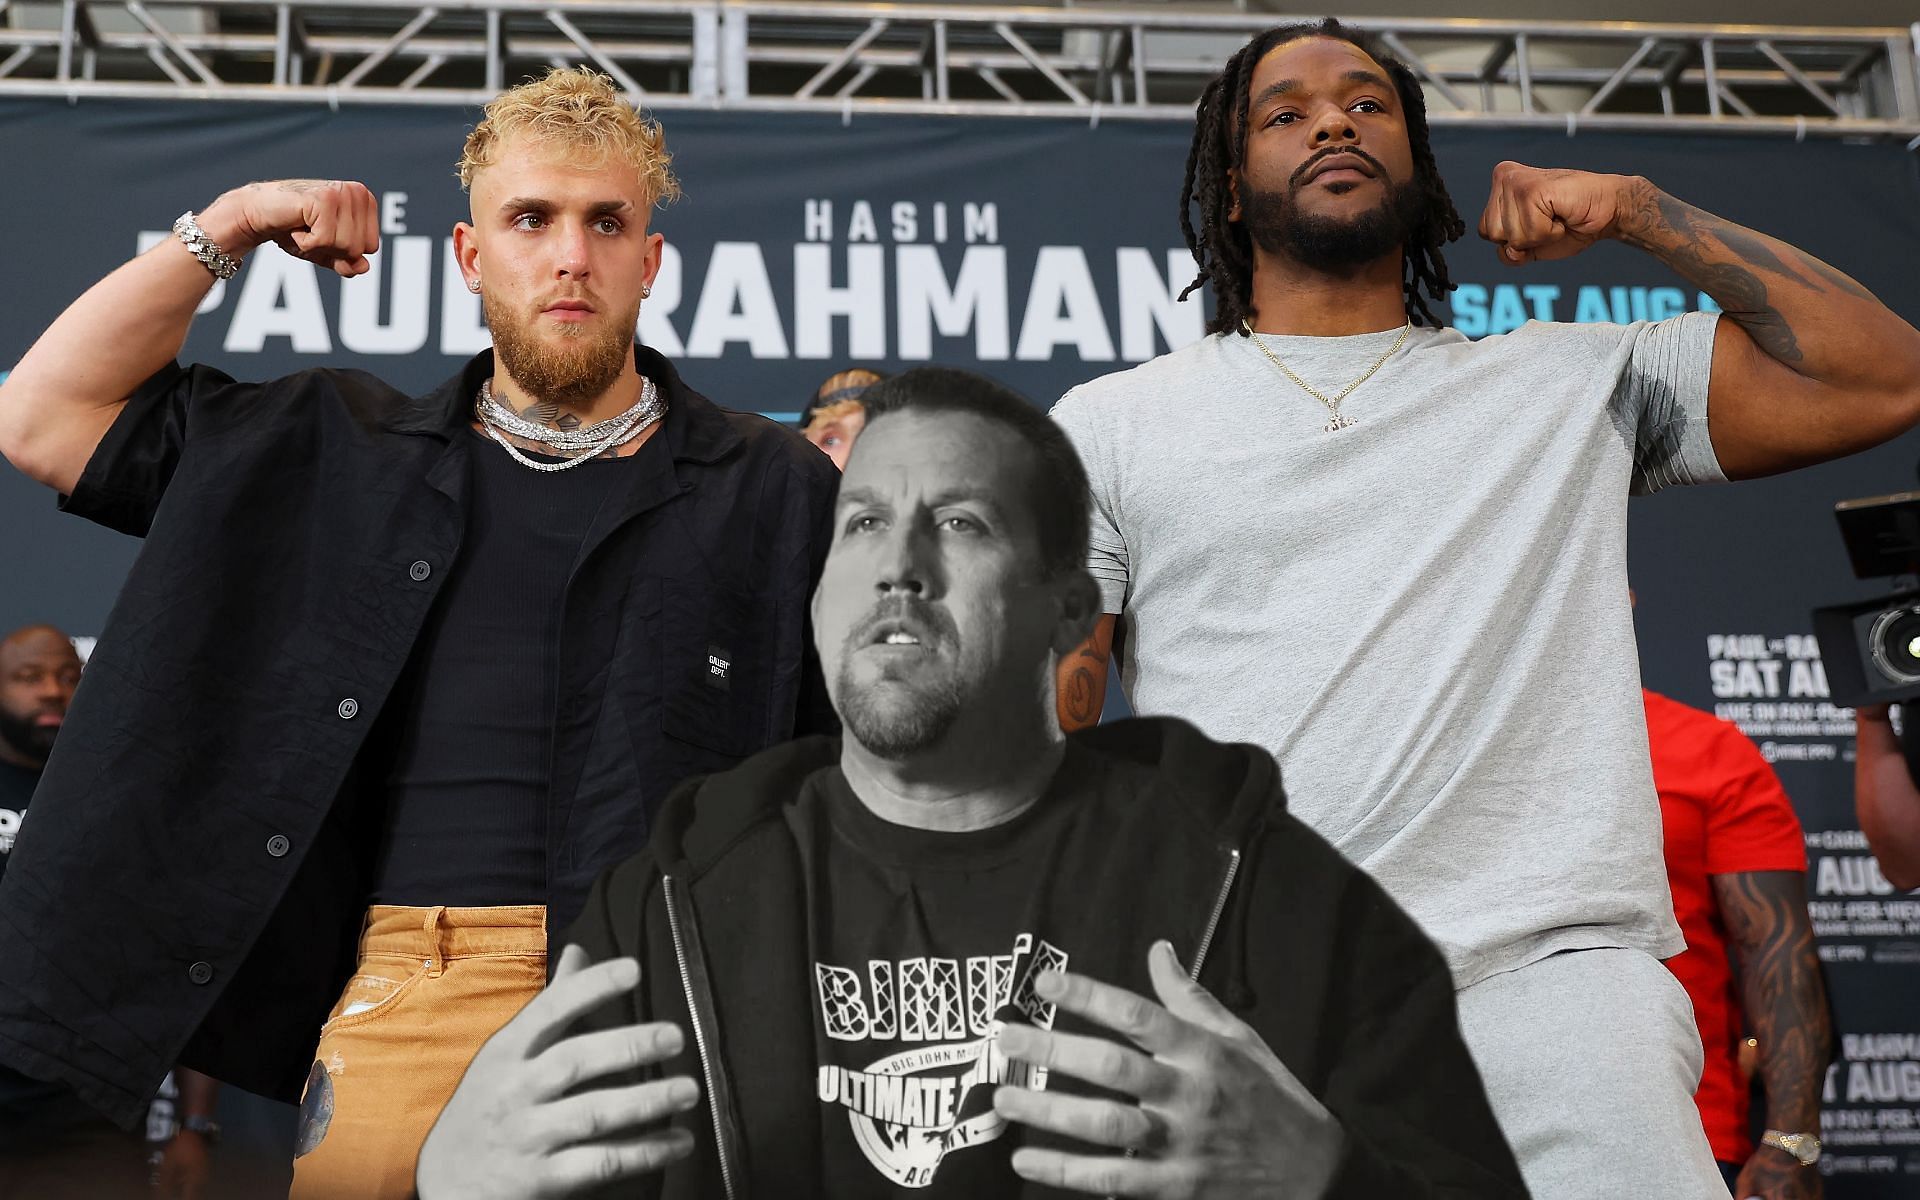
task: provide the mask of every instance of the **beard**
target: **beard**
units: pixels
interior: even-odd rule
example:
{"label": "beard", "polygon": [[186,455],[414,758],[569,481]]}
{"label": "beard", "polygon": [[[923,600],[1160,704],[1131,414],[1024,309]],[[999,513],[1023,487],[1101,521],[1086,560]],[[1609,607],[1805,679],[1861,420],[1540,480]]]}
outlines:
{"label": "beard", "polygon": [[11,713],[0,711],[0,740],[18,754],[33,761],[44,762],[49,755],[60,727],[44,727],[36,725],[34,717],[21,718]]}
{"label": "beard", "polygon": [[833,690],[835,705],[847,733],[871,754],[886,761],[899,761],[937,745],[953,727],[965,702],[964,688],[950,670],[950,660],[905,665],[888,663],[879,668],[879,677],[860,682],[854,677],[853,662],[860,649],[871,644],[874,627],[886,618],[911,616],[923,629],[928,640],[951,651],[958,643],[958,632],[948,614],[936,606],[910,601],[884,600],[850,630],[843,643]]}
{"label": "beard", "polygon": [[619,319],[605,322],[596,333],[575,325],[559,324],[564,340],[558,347],[542,339],[535,325],[541,318],[523,322],[508,306],[483,293],[483,308],[492,336],[497,360],[532,401],[561,406],[579,406],[605,393],[632,360],[639,301]]}
{"label": "beard", "polygon": [[951,679],[921,680],[911,684],[895,680],[859,686],[852,679],[851,664],[844,661],[838,674],[839,714],[847,733],[875,757],[898,762],[939,744],[956,722],[964,700],[958,687]]}
{"label": "beard", "polygon": [[1344,274],[1403,249],[1419,222],[1423,198],[1414,183],[1388,183],[1387,194],[1376,207],[1350,217],[1335,217],[1303,212],[1298,200],[1301,183],[1292,181],[1285,190],[1259,191],[1248,190],[1243,194],[1241,223],[1254,243],[1269,253],[1287,257],[1312,270],[1330,274]]}

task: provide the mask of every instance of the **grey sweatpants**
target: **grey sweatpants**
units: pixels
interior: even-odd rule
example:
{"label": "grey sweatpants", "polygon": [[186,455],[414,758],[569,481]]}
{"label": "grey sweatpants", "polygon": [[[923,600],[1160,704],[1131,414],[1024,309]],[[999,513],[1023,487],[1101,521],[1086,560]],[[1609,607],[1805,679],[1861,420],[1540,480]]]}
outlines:
{"label": "grey sweatpants", "polygon": [[1598,949],[1562,953],[1476,983],[1457,994],[1462,1032],[1481,1072],[1496,1117],[1511,1144],[1535,1200],[1727,1200],[1728,1192],[1710,1151],[1693,1098],[1704,1058],[1689,998],[1662,963],[1639,950]]}

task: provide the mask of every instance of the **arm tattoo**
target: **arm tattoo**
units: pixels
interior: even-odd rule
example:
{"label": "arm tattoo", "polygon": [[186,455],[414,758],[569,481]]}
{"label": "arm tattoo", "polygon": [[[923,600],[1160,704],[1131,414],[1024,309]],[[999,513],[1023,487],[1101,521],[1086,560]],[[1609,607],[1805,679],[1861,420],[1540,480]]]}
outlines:
{"label": "arm tattoo", "polygon": [[[1072,668],[1062,695],[1062,700],[1066,715],[1078,723],[1091,723],[1094,718],[1095,685],[1093,672],[1083,663]],[[1093,657],[1083,650],[1077,656],[1083,658]]]}
{"label": "arm tattoo", "polygon": [[1774,287],[1803,288],[1815,293],[1843,292],[1856,298],[1872,300],[1872,295],[1857,283],[1809,255],[1774,243],[1732,222],[1716,217],[1648,185],[1637,190],[1622,210],[1619,225],[1622,241],[1654,254],[1690,282],[1710,294],[1728,316],[1746,330],[1763,352],[1787,365],[1804,358],[1794,329],[1770,297],[1766,275],[1776,280]]}
{"label": "arm tattoo", "polygon": [[1097,725],[1104,704],[1111,640],[1110,623],[1103,618],[1086,641],[1059,662],[1056,672],[1056,714],[1062,729],[1069,732]]}
{"label": "arm tattoo", "polygon": [[1820,275],[1841,290],[1859,299],[1878,302],[1876,297],[1869,290],[1843,273],[1818,259],[1809,259],[1808,264]]}
{"label": "arm tattoo", "polygon": [[1736,950],[1740,988],[1748,1027],[1758,1039],[1770,1125],[1793,1132],[1816,1129],[1821,1081],[1831,1050],[1830,1018],[1806,906],[1804,872],[1764,871],[1711,876],[1715,895]]}

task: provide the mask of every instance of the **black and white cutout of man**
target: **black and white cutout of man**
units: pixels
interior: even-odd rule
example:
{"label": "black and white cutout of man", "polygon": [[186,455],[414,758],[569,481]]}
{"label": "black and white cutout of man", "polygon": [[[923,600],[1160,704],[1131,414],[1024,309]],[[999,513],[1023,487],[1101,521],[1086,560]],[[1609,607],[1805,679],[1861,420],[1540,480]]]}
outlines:
{"label": "black and white cutout of man", "polygon": [[1054,719],[1053,665],[1091,629],[1099,596],[1083,565],[1089,505],[1084,473],[1064,434],[1018,396],[976,375],[925,367],[876,385],[837,499],[835,537],[812,605],[817,648],[846,737],[798,739],[670,796],[649,849],[602,877],[547,989],[481,1051],[427,1141],[417,1178],[421,1198],[570,1195],[620,1180],[621,1196],[964,1197],[1080,1193],[1134,1196],[1503,1197],[1527,1194],[1458,1033],[1448,977],[1438,952],[1379,888],[1287,813],[1274,760],[1256,747],[1214,744],[1178,720],[1123,721],[1063,738]]}

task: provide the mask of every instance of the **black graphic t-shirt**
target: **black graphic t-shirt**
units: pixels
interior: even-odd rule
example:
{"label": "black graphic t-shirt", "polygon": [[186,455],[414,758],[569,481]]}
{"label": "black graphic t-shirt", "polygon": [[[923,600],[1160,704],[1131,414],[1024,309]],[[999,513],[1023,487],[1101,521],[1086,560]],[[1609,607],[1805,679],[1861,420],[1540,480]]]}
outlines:
{"label": "black graphic t-shirt", "polygon": [[822,1106],[824,1193],[841,1200],[881,1197],[973,1197],[1000,1194],[1015,1180],[1008,1158],[1021,1137],[992,1111],[993,1091],[1003,1083],[1044,1088],[1046,1075],[1000,1056],[995,1035],[1002,1021],[1051,1026],[1054,1006],[1040,1002],[1031,989],[1040,970],[1069,968],[1080,920],[1048,903],[1050,887],[1065,863],[1095,849],[1075,835],[1073,790],[1090,782],[1073,748],[1045,795],[1012,820],[990,829],[953,834],[895,825],[876,816],[855,796],[838,767],[818,772],[809,781],[793,815],[807,875],[818,1100]]}

